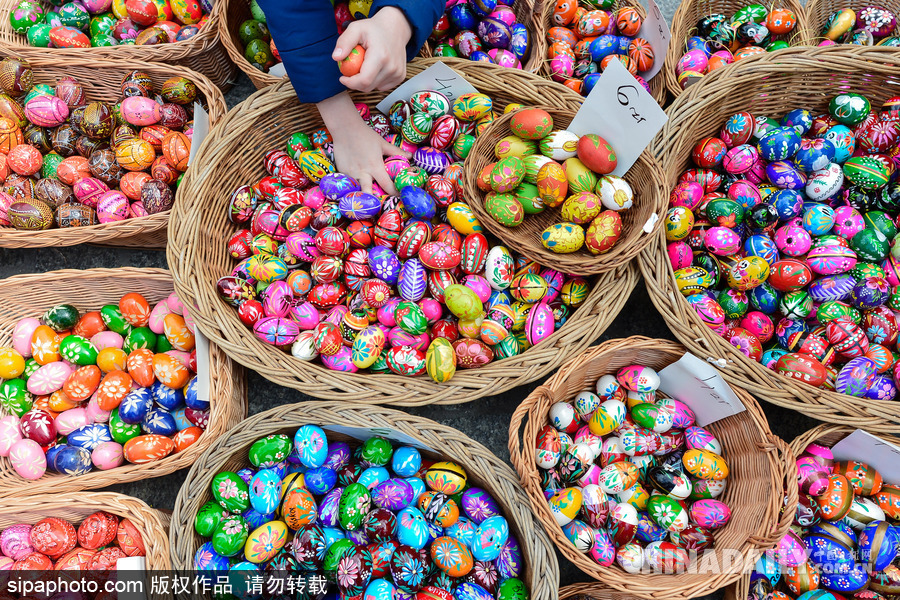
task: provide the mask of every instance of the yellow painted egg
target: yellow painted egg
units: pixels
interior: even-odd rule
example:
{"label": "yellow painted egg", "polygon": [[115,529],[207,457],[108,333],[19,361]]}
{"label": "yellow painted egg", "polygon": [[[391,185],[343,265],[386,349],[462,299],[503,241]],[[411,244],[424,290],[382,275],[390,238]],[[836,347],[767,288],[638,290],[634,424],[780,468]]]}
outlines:
{"label": "yellow painted egg", "polygon": [[567,221],[570,221],[580,225],[584,225],[589,223],[598,216],[601,211],[602,207],[600,198],[592,192],[580,192],[570,196],[563,204],[561,210],[561,217]]}
{"label": "yellow painted egg", "polygon": [[566,173],[562,166],[555,162],[548,162],[539,169],[536,181],[539,196],[546,206],[553,207],[561,205],[565,200],[568,194],[569,185],[566,177]]}
{"label": "yellow painted egg", "polygon": [[458,232],[464,235],[469,235],[475,233],[479,233],[483,231],[483,227],[471,211],[468,205],[462,202],[455,202],[450,204],[447,210],[447,219],[451,226]]}
{"label": "yellow painted egg", "polygon": [[695,220],[694,215],[690,209],[682,206],[668,208],[665,220],[665,233],[667,241],[673,242],[683,240],[691,233]]}
{"label": "yellow painted egg", "polygon": [[519,103],[509,103],[504,109],[503,113],[505,114],[524,108],[524,105],[523,105]]}
{"label": "yellow painted egg", "polygon": [[574,520],[581,509],[583,498],[581,490],[573,487],[560,490],[548,500],[551,512],[559,525],[564,526]]}
{"label": "yellow painted egg", "polygon": [[475,317],[470,319],[460,319],[457,323],[457,327],[462,336],[469,339],[475,339],[481,336],[480,334],[484,320],[484,312]]}
{"label": "yellow painted egg", "polygon": [[586,192],[594,190],[598,182],[597,175],[592,171],[577,158],[572,157],[565,160],[564,164],[570,193]]}
{"label": "yellow painted egg", "polygon": [[525,167],[523,162],[518,156],[510,156],[497,162],[491,171],[490,176],[491,189],[496,192],[501,193],[509,192],[515,189],[524,178],[525,174]]}
{"label": "yellow painted egg", "polygon": [[113,347],[108,347],[100,351],[97,356],[97,365],[105,374],[116,370],[125,371],[126,367],[127,354],[121,349]]}
{"label": "yellow painted egg", "polygon": [[0,378],[5,379],[13,379],[18,377],[25,371],[25,362],[24,357],[11,347],[4,347],[0,349]]}
{"label": "yellow painted egg", "polygon": [[618,400],[611,399],[602,403],[593,414],[588,424],[591,433],[598,436],[604,436],[611,433],[620,427],[625,420],[626,414],[626,407],[624,403]]}
{"label": "yellow painted egg", "polygon": [[448,496],[452,496],[460,492],[465,488],[467,480],[467,475],[463,467],[453,462],[444,461],[434,463],[426,472],[425,481],[430,490],[444,493]]}
{"label": "yellow painted egg", "polygon": [[543,246],[550,251],[561,254],[573,253],[579,250],[584,244],[585,235],[584,230],[580,225],[568,222],[554,224],[546,228],[541,235],[541,241]]}
{"label": "yellow painted egg", "polygon": [[526,172],[524,181],[531,184],[536,184],[539,171],[545,165],[554,161],[547,157],[540,154],[536,154],[523,157],[523,163],[525,164]]}
{"label": "yellow painted egg", "polygon": [[470,93],[459,96],[453,105],[453,113],[456,118],[465,121],[474,121],[484,116],[492,110],[492,102],[490,97],[484,94],[478,93]]}
{"label": "yellow painted egg", "polygon": [[724,458],[717,454],[706,450],[693,449],[685,452],[682,461],[686,471],[690,474],[700,479],[707,480],[714,480],[718,481],[727,478],[729,471],[728,466]]}
{"label": "yellow painted egg", "polygon": [[383,330],[379,327],[371,326],[365,328],[357,334],[353,341],[351,348],[351,359],[354,365],[359,368],[367,368],[373,365],[381,354],[384,348],[386,338]]}
{"label": "yellow painted egg", "polygon": [[521,158],[536,154],[537,150],[537,146],[534,141],[523,139],[513,135],[502,138],[495,146],[494,151],[495,156],[498,160],[513,156]]}
{"label": "yellow painted egg", "polygon": [[303,173],[314,183],[318,183],[321,179],[327,175],[335,172],[335,167],[328,159],[320,149],[303,151],[300,155],[299,160],[300,167]]}
{"label": "yellow painted egg", "polygon": [[257,564],[263,563],[268,561],[281,551],[290,539],[286,524],[282,521],[269,521],[251,532],[244,546],[244,556],[250,562]]}
{"label": "yellow painted egg", "polygon": [[704,291],[713,285],[714,281],[713,277],[707,270],[700,267],[689,266],[675,271],[674,274],[676,285],[681,293],[686,296]]}
{"label": "yellow painted egg", "polygon": [[444,338],[435,338],[429,346],[426,352],[426,370],[429,376],[437,383],[444,383],[450,380],[454,376],[456,369],[456,354],[450,341]]}

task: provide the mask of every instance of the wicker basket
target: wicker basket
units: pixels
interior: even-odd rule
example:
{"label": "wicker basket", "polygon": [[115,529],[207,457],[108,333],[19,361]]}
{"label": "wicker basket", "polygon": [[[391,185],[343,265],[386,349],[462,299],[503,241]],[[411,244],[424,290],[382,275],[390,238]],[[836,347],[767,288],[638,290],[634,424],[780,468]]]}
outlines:
{"label": "wicker basket", "polygon": [[238,34],[239,25],[252,17],[248,0],[218,0],[216,6],[221,12],[221,18],[218,24],[220,40],[232,62],[242,71],[246,74],[257,89],[263,89],[278,82],[281,78],[260,70],[252,66],[245,56],[242,43]]}
{"label": "wicker basket", "polygon": [[[316,111],[298,103],[288,80],[254,95],[233,110],[210,135],[196,159],[201,168],[187,172],[183,188],[185,195],[198,199],[192,203],[175,203],[168,255],[179,295],[187,303],[198,307],[192,314],[201,330],[234,359],[276,383],[319,398],[400,405],[455,404],[498,393],[538,379],[561,364],[567,356],[579,351],[598,338],[623,306],[637,280],[630,265],[608,273],[596,280],[589,298],[554,335],[524,353],[477,369],[459,370],[449,383],[438,385],[426,376],[411,378],[388,374],[357,374],[334,372],[320,365],[298,360],[258,339],[219,298],[214,287],[219,278],[231,272],[234,262],[225,245],[232,229],[221,201],[238,185],[263,175],[262,154],[298,129],[310,130],[322,126]],[[505,103],[518,99],[528,102],[561,105],[580,103],[580,98],[572,91],[532,75],[480,63],[456,64],[455,68],[477,87]],[[408,68],[411,76],[433,63],[434,59],[414,61]],[[383,98],[382,94],[356,95],[357,100],[372,103]]]}
{"label": "wicker basket", "polygon": [[60,491],[56,493],[19,497],[10,502],[0,502],[0,530],[16,524],[34,524],[47,517],[56,517],[67,520],[77,527],[82,520],[97,511],[105,511],[130,520],[140,531],[146,550],[146,570],[167,571],[171,569],[168,533],[170,517],[166,514],[151,508],[141,500],[124,495],[110,492],[66,493]]}
{"label": "wicker basket", "polygon": [[[91,59],[86,56],[81,60],[71,60],[64,65],[54,56],[44,55],[27,57],[34,71],[35,84],[42,83],[53,85],[61,78],[66,76],[75,77],[84,87],[88,99],[115,102],[121,97],[121,81],[129,71],[137,69],[149,73],[156,87],[173,76],[182,76],[192,80],[205,98],[211,126],[223,118],[227,110],[222,92],[203,75],[183,67],[133,61],[105,62]],[[169,219],[169,212],[110,223],[76,228],[56,228],[39,231],[25,231],[0,226],[0,247],[11,248],[25,248],[70,246],[84,243],[152,249],[163,249],[166,245],[166,230]],[[8,18],[0,20],[8,26]]]}
{"label": "wicker basket", "polygon": [[[729,17],[738,10],[744,7],[747,3],[740,0],[691,0],[679,3],[672,21],[670,43],[663,69],[658,77],[663,78],[667,89],[672,98],[676,99],[684,92],[678,83],[675,67],[684,52],[687,39],[696,32],[697,21],[710,14],[721,13]],[[795,46],[804,46],[810,43],[811,36],[810,21],[807,16],[809,7],[817,0],[811,0],[805,10],[800,0],[781,0],[772,4],[766,3],[767,7],[781,7],[789,9],[797,15],[797,23],[793,32],[785,36],[773,36],[774,41],[782,39]],[[717,76],[722,72],[728,72],[730,67],[716,71],[705,78]]]}
{"label": "wicker basket", "polygon": [[[465,468],[469,482],[488,491],[499,504],[510,525],[510,533],[518,539],[525,559],[525,572],[521,578],[529,587],[533,600],[556,600],[559,576],[557,560],[548,539],[529,509],[526,497],[513,471],[490,451],[458,431],[430,420],[394,410],[335,402],[305,402],[279,407],[253,416],[231,430],[204,453],[190,470],[176,501],[170,537],[173,566],[179,570],[192,568],[194,554],[203,541],[193,528],[195,514],[203,504],[211,499],[210,484],[214,475],[223,470],[237,470],[248,465],[247,452],[254,441],[266,435],[284,433],[292,437],[297,429],[306,424],[315,424],[329,430],[329,426],[360,428],[363,439],[375,434],[390,438],[393,432],[437,452],[422,451],[430,459],[455,461]],[[328,439],[354,441],[349,436],[328,431]]]}
{"label": "wicker basket", "polygon": [[[662,165],[664,189],[671,190],[681,173],[689,166],[692,147],[704,136],[715,135],[728,117],[744,109],[756,114],[780,115],[800,105],[814,111],[826,110],[832,89],[860,89],[877,105],[894,95],[900,78],[896,49],[839,46],[820,48],[790,48],[771,55],[748,58],[732,68],[729,77],[693,86],[670,107],[668,122],[649,148]],[[745,356],[700,321],[696,313],[677,290],[671,265],[666,252],[663,231],[640,255],[640,263],[651,298],[673,332],[691,351],[704,358],[711,357],[720,365],[723,375],[730,383],[774,404],[800,412],[815,419],[863,428],[873,432],[895,432],[900,421],[897,402],[866,400],[813,387],[777,374]]]}
{"label": "wicker basket", "polygon": [[[36,481],[25,481],[14,471],[9,458],[0,458],[0,497],[73,492],[162,476],[190,466],[205,449],[246,415],[246,387],[242,369],[236,365],[219,349],[211,344],[209,358],[211,411],[208,427],[198,441],[185,450],[161,460],[139,465],[127,464],[108,471],[94,471],[78,477],[49,472]],[[9,345],[14,325],[23,317],[38,317],[49,308],[62,302],[71,303],[81,310],[97,310],[105,304],[117,302],[124,293],[138,291],[153,305],[169,296],[173,290],[172,278],[168,271],[160,269],[119,268],[113,269],[67,270],[11,277],[3,280],[0,286],[0,345]]]}
{"label": "wicker basket", "polygon": [[569,361],[543,385],[535,390],[515,411],[511,420],[509,445],[512,461],[520,475],[533,509],[564,557],[603,584],[582,584],[575,589],[581,594],[612,589],[648,600],[670,599],[688,599],[708,594],[737,580],[743,571],[744,563],[730,564],[723,560],[725,550],[736,551],[755,562],[759,552],[774,547],[790,527],[797,501],[797,486],[789,487],[785,498],[785,483],[797,480],[795,461],[787,445],[771,433],[761,408],[749,394],[741,390],[734,390],[745,406],[745,411],[709,425],[707,429],[723,444],[731,471],[723,499],[731,508],[732,518],[726,526],[716,532],[715,564],[731,566],[713,574],[703,570],[675,575],[651,574],[629,575],[617,566],[601,567],[576,549],[567,539],[551,513],[542,489],[535,457],[536,439],[553,402],[569,400],[582,390],[592,388],[599,377],[634,363],[660,369],[678,360],[686,351],[681,345],[663,340],[634,337],[607,342],[592,348]]}
{"label": "wicker basket", "polygon": [[[526,215],[524,222],[516,227],[506,227],[495,221],[484,208],[484,193],[477,186],[477,179],[482,169],[495,160],[494,149],[497,142],[511,133],[509,124],[515,113],[510,113],[498,119],[478,138],[465,163],[465,194],[471,209],[482,224],[506,245],[533,260],[562,272],[584,275],[593,275],[622,267],[635,258],[654,237],[643,230],[645,224],[656,218],[651,232],[662,228],[663,216],[667,207],[667,195],[663,190],[659,166],[651,155],[645,152],[629,171],[625,178],[634,190],[635,202],[633,207],[620,213],[622,220],[622,236],[609,252],[599,255],[591,254],[585,247],[572,254],[559,254],[546,249],[541,242],[541,232],[550,225],[564,221],[560,215],[561,207],[551,208],[537,215]],[[576,111],[568,109],[544,108],[553,116],[556,129],[563,129],[573,120]]]}
{"label": "wicker basket", "polygon": [[[550,3],[552,0],[519,0],[510,7],[516,12],[517,22],[526,26],[530,39],[530,53],[522,62],[523,70],[530,73],[539,73],[547,51],[546,31],[542,11],[542,3]],[[424,58],[433,58],[434,40],[428,39],[418,55]],[[467,58],[440,58],[448,64],[455,67],[462,63],[470,62]]]}
{"label": "wicker basket", "polygon": [[[804,15],[807,28],[806,42],[810,45],[817,45],[825,39],[822,34],[826,22],[831,14],[843,8],[849,8],[857,12],[865,7],[873,5],[860,0],[844,0],[840,1],[828,0],[809,0],[806,5]],[[887,0],[874,5],[889,10],[895,15],[900,14],[900,3],[896,0]],[[898,35],[900,28],[896,27],[890,35]]]}
{"label": "wicker basket", "polygon": [[[39,48],[30,46],[25,36],[17,34],[12,29],[8,15],[18,4],[18,0],[0,0],[0,52],[19,56],[31,62],[45,61],[64,68],[72,64],[83,64],[100,66],[112,66],[127,61],[143,61],[171,67],[178,66],[203,74],[217,87],[227,89],[232,85],[235,69],[219,39],[218,24],[223,10],[221,2],[216,2],[207,23],[195,37],[185,41],[149,46],[126,45],[107,47],[73,48]],[[48,0],[37,0],[46,9],[54,4]]]}
{"label": "wicker basket", "polygon": [[[664,75],[665,67],[652,78],[648,82],[651,94],[660,106],[665,106],[668,99]],[[542,33],[545,37],[552,25],[552,15],[556,4],[555,0],[543,0],[544,4],[542,11]],[[623,7],[634,7],[643,19],[647,17],[647,9],[639,0],[617,0],[613,9],[615,11]],[[545,38],[542,59],[539,74],[546,78],[551,79],[551,71],[547,54],[549,45]],[[667,56],[654,57],[658,60],[667,60]]]}

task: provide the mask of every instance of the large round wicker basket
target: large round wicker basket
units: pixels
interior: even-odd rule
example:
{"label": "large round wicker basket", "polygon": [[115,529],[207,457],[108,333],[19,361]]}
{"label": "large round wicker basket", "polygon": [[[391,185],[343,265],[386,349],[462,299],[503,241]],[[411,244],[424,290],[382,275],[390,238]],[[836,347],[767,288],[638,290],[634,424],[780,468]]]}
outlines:
{"label": "large round wicker basket", "polygon": [[[413,378],[387,374],[339,373],[314,363],[301,361],[259,340],[217,296],[215,284],[219,278],[230,273],[234,262],[225,246],[232,231],[222,201],[239,185],[263,176],[263,154],[296,130],[310,130],[323,126],[315,110],[298,102],[288,80],[254,95],[234,109],[211,134],[196,157],[200,168],[187,173],[182,192],[195,201],[175,204],[168,256],[180,298],[198,308],[192,313],[201,331],[234,359],[276,383],[324,399],[404,405],[447,404],[466,402],[534,381],[560,365],[569,356],[595,341],[620,311],[637,280],[630,264],[595,279],[588,298],[553,336],[521,354],[477,369],[461,370],[446,384],[435,384],[427,375]],[[577,106],[581,99],[575,92],[529,74],[480,63],[454,63],[454,68],[479,89],[502,102],[520,101],[558,106]],[[408,68],[412,76],[436,61],[416,60]],[[356,100],[373,104],[383,97],[379,94],[355,95]]]}
{"label": "large round wicker basket", "polygon": [[[198,441],[183,451],[160,460],[143,464],[128,464],[106,471],[96,470],[82,476],[70,476],[49,472],[36,481],[26,481],[15,472],[9,458],[0,458],[0,497],[73,492],[162,476],[190,466],[202,452],[246,415],[246,386],[242,368],[234,363],[214,344],[209,345],[209,395],[211,403],[208,427]],[[10,277],[0,282],[0,345],[9,345],[15,324],[24,317],[39,317],[48,309],[63,302],[72,304],[81,311],[96,310],[109,303],[116,303],[127,292],[140,292],[153,306],[173,293],[173,281],[168,271],[160,269],[119,268],[115,269],[66,270]]]}
{"label": "large round wicker basket", "polygon": [[[125,60],[109,61],[94,60],[86,57],[61,64],[60,59],[50,55],[27,57],[34,72],[34,83],[54,85],[64,76],[74,77],[83,85],[88,99],[114,103],[121,97],[121,81],[131,70],[140,70],[150,75],[156,88],[173,76],[183,76],[193,81],[204,98],[204,105],[209,115],[210,126],[224,118],[227,108],[221,91],[203,75],[183,67]],[[75,228],[56,228],[39,231],[26,231],[0,226],[0,247],[13,248],[57,247],[88,243],[149,249],[161,249],[166,247],[169,212],[115,222]]]}
{"label": "large round wicker basket", "polygon": [[56,517],[69,521],[77,528],[80,522],[93,513],[99,511],[105,511],[127,519],[133,523],[140,532],[146,551],[145,559],[147,571],[171,571],[169,540],[169,515],[153,509],[139,499],[116,493],[107,492],[67,493],[59,493],[25,496],[9,501],[0,502],[0,530],[16,524],[34,524],[47,517]]}
{"label": "large round wicker basket", "polygon": [[[222,2],[216,2],[207,23],[196,36],[185,41],[148,46],[124,45],[107,47],[71,48],[40,48],[29,45],[25,36],[16,33],[12,28],[8,14],[19,4],[18,0],[0,0],[0,52],[19,56],[29,61],[47,61],[62,68],[72,64],[108,66],[124,61],[141,61],[158,63],[162,66],[179,66],[202,74],[210,80],[214,86],[227,89],[233,83],[234,67],[219,39],[218,24],[222,16],[223,9]],[[55,3],[48,0],[37,0],[46,9]]]}
{"label": "large round wicker basket", "polygon": [[[477,139],[465,163],[465,194],[470,207],[483,226],[510,248],[539,263],[566,273],[592,275],[623,267],[636,257],[654,237],[653,233],[662,226],[667,200],[661,181],[659,165],[651,155],[645,152],[625,176],[634,193],[634,206],[619,213],[622,220],[622,235],[613,248],[604,254],[594,255],[584,248],[570,254],[553,253],[541,244],[541,234],[548,226],[566,220],[561,217],[561,207],[549,208],[536,215],[526,215],[523,223],[516,227],[505,227],[491,217],[484,206],[485,194],[477,186],[478,176],[485,167],[495,160],[494,149],[500,139],[511,134],[510,123],[515,114],[509,113],[496,120]],[[565,129],[578,111],[559,108],[541,107],[552,115],[555,129]],[[653,225],[649,232],[642,228],[649,223]]]}
{"label": "large round wicker basket", "polygon": [[250,10],[250,4],[248,0],[218,0],[216,6],[221,12],[221,18],[218,23],[220,40],[232,62],[245,73],[257,89],[262,89],[279,82],[281,78],[258,69],[252,66],[245,56],[242,43],[238,34],[238,27],[245,21],[252,18]]}
{"label": "large round wicker basket", "polygon": [[[666,84],[664,75],[665,67],[652,78],[648,82],[651,94],[660,106],[664,106],[667,100]],[[552,22],[552,15],[556,4],[555,0],[543,0],[542,18],[542,35],[546,36],[550,28],[554,26]],[[639,0],[616,0],[612,11],[616,11],[621,7],[634,7],[643,19],[647,17],[647,9]],[[547,78],[551,78],[550,61],[546,54],[550,44],[545,40],[539,74]],[[659,56],[654,59],[659,61],[668,59],[664,56]]]}
{"label": "large round wicker basket", "polygon": [[[791,48],[766,56],[749,58],[733,67],[729,77],[694,85],[669,108],[669,121],[649,148],[662,164],[664,188],[670,191],[691,161],[691,150],[698,139],[717,133],[727,117],[745,109],[755,115],[781,115],[801,105],[815,112],[825,110],[834,89],[861,90],[877,105],[893,95],[893,89],[900,80],[896,51],[888,48],[831,47],[827,48]],[[651,298],[673,332],[691,351],[705,359],[709,357],[718,364],[723,375],[729,382],[771,403],[800,412],[818,420],[864,428],[873,432],[895,432],[900,422],[900,408],[896,402],[862,399],[814,387],[779,375],[747,357],[702,323],[694,310],[677,290],[672,267],[667,254],[664,235],[662,231],[640,256],[640,263]]]}
{"label": "large round wicker basket", "polygon": [[[729,17],[748,3],[737,0],[689,0],[679,3],[672,21],[670,42],[663,70],[658,77],[663,78],[667,89],[672,98],[677,98],[684,92],[678,83],[675,66],[685,51],[685,45],[689,37],[695,34],[698,21],[705,16],[718,13],[724,14]],[[804,8],[799,0],[783,0],[772,4],[765,4],[770,8],[785,8],[794,12],[797,17],[797,23],[793,32],[783,36],[773,36],[774,40],[784,40],[795,46],[809,45],[811,33],[808,16],[808,10],[814,0]],[[730,67],[715,71],[705,78],[716,77],[729,71]]]}
{"label": "large round wicker basket", "polygon": [[[831,15],[841,9],[848,8],[857,12],[865,7],[874,5],[861,0],[809,0],[805,7],[805,19],[808,32],[806,42],[810,45],[817,45],[825,39],[823,35],[824,26]],[[895,15],[900,14],[900,1],[894,0],[886,0],[875,5],[888,10]],[[900,31],[900,27],[896,26],[890,34],[896,36]]]}
{"label": "large round wicker basket", "polygon": [[276,408],[256,415],[246,420],[223,436],[201,456],[189,472],[176,501],[170,536],[173,566],[178,570],[191,568],[195,552],[203,542],[193,527],[195,514],[202,505],[211,499],[210,483],[216,474],[224,470],[235,471],[248,465],[247,452],[253,442],[266,435],[284,433],[292,437],[297,429],[306,424],[315,424],[325,429],[330,440],[341,440],[356,443],[353,437],[332,431],[331,427],[356,428],[362,441],[376,434],[389,439],[397,435],[422,447],[423,455],[434,460],[450,460],[458,463],[466,470],[469,482],[488,491],[499,504],[510,525],[510,533],[519,541],[525,561],[522,579],[528,586],[532,600],[556,600],[559,579],[558,564],[549,540],[530,511],[527,500],[514,472],[490,451],[458,431],[430,420],[394,410],[336,402],[307,402]]}
{"label": "large round wicker basket", "polygon": [[[748,563],[751,567],[761,551],[774,547],[790,526],[797,501],[797,490],[785,484],[796,480],[794,459],[787,445],[771,432],[761,408],[746,391],[735,389],[746,410],[706,426],[722,444],[730,469],[728,485],[721,499],[732,509],[732,519],[715,534],[715,560],[708,563],[723,567],[717,570],[700,568],[675,575],[653,574],[626,574],[619,566],[600,567],[568,540],[551,512],[542,488],[535,456],[536,439],[553,403],[570,400],[581,391],[593,388],[599,377],[632,364],[644,365],[658,370],[680,359],[686,351],[682,346],[664,340],[633,337],[606,342],[583,352],[568,362],[543,385],[536,389],[515,411],[510,426],[510,453],[535,513],[563,556],[602,584],[582,584],[572,591],[584,594],[612,589],[648,600],[671,599],[688,599],[708,594],[737,580]],[[722,560],[730,552],[738,552],[745,561]]]}

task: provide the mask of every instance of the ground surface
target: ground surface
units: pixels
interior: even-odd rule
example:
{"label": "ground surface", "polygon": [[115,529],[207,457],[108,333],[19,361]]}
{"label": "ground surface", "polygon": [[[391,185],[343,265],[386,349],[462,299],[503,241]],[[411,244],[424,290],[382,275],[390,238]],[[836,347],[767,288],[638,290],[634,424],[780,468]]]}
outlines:
{"label": "ground surface", "polygon": [[[78,269],[127,266],[138,267],[167,267],[165,252],[124,250],[85,246],[72,248],[31,250],[0,250],[0,277],[61,269]],[[482,444],[508,463],[507,434],[510,417],[514,409],[540,382],[486,398],[465,405],[429,407],[405,410],[456,428]],[[599,341],[635,335],[669,339],[675,339],[651,302],[641,280],[623,311]],[[186,471],[180,471],[166,477],[117,486],[110,490],[139,497],[154,507],[172,509]],[[294,390],[280,387],[252,372],[249,377],[249,413],[254,414],[277,406],[312,399]],[[789,441],[816,423],[797,413],[763,403],[772,431]],[[236,85],[225,97],[232,107],[254,91],[248,79],[242,75]],[[562,585],[590,579],[560,556],[561,578]],[[663,14],[671,21],[678,0],[663,0],[660,4]]]}

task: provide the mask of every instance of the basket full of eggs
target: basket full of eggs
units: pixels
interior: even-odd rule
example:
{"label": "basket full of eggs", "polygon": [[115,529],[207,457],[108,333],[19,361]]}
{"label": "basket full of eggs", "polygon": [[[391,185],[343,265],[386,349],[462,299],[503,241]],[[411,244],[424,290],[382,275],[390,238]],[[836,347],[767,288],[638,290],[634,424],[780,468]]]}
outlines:
{"label": "basket full of eggs", "polygon": [[[788,49],[732,69],[730,76],[680,97],[650,151],[660,158],[670,197],[664,233],[640,257],[652,299],[678,338],[695,353],[718,361],[727,380],[771,402],[820,420],[862,427],[875,433],[897,431],[895,347],[897,342],[898,275],[894,220],[900,212],[900,189],[896,186],[893,156],[900,141],[900,99],[891,93],[898,76],[891,54],[876,48],[827,48]],[[839,83],[842,93],[817,95],[816,86]]]}
{"label": "basket full of eggs", "polygon": [[150,0],[59,2],[44,0],[3,0],[0,4],[0,45],[5,53],[14,54],[30,61],[46,60],[55,65],[87,63],[92,66],[111,66],[107,61],[144,61],[186,68],[204,75],[217,87],[229,86],[235,69],[220,41],[218,29],[224,2],[181,0],[158,4]]}
{"label": "basket full of eggs", "polygon": [[116,65],[72,62],[62,66],[53,58],[37,59],[30,63],[10,56],[0,61],[0,174],[0,246],[11,248],[69,246],[84,243],[164,249],[170,208],[175,199],[177,184],[189,161],[195,113],[203,105],[212,125],[226,112],[223,94],[203,76],[182,67],[128,61]]}
{"label": "basket full of eggs", "polygon": [[895,47],[900,46],[897,17],[900,13],[900,3],[891,1],[874,4],[863,2],[835,2],[824,0],[813,0],[806,4],[805,15],[809,30],[809,44],[822,46],[836,45]]}
{"label": "basket full of eggs", "polygon": [[878,452],[892,444],[896,447],[898,438],[870,436],[861,431],[834,425],[821,425],[798,436],[790,445],[797,459],[799,475],[799,502],[792,529],[780,543],[776,551],[761,558],[753,571],[728,588],[725,597],[731,600],[753,600],[769,596],[788,600],[813,597],[828,600],[839,597],[876,599],[896,595],[900,589],[900,571],[896,562],[900,541],[895,527],[900,515],[900,488],[896,479],[896,470],[883,474],[873,464]]}
{"label": "basket full of eggs", "polygon": [[[269,73],[270,69],[281,62],[273,40],[267,26],[266,15],[256,0],[222,0],[216,4],[221,7],[220,32],[221,41],[232,62],[248,76],[257,89],[262,89],[279,81],[282,77]],[[347,9],[347,4],[335,4],[336,17],[340,10]]]}
{"label": "basket full of eggs", "polygon": [[558,566],[550,542],[532,514],[514,472],[488,450],[452,428],[394,410],[343,403],[307,402],[276,408],[251,417],[220,438],[191,469],[177,498],[171,531],[172,559],[175,569],[218,570],[238,569],[250,576],[266,571],[287,571],[317,578],[323,587],[349,597],[365,595],[386,599],[398,592],[432,598],[528,598],[546,600],[557,598]]}
{"label": "basket full of eggs", "polygon": [[[578,584],[567,588],[567,596],[613,590],[642,598],[691,598],[710,593],[739,579],[749,558],[774,547],[790,526],[798,492],[789,486],[796,478],[794,459],[786,444],[771,433],[758,403],[743,390],[733,390],[732,411],[715,414],[704,412],[705,403],[718,401],[698,398],[699,387],[664,371],[686,355],[683,346],[663,340],[635,337],[602,343],[573,358],[517,408],[510,423],[510,453],[535,513],[563,555],[601,584]],[[661,389],[674,390],[671,397]]]}
{"label": "basket full of eggs", "polygon": [[578,135],[566,129],[575,116],[575,111],[548,107],[530,107],[514,110],[496,120],[477,140],[465,165],[466,194],[473,212],[486,228],[512,248],[531,259],[564,272],[586,275],[601,273],[621,267],[637,256],[653,238],[643,228],[648,225],[650,231],[659,226],[664,207],[661,183],[654,160],[645,152],[623,178],[611,174],[618,166],[614,143],[594,134]]}
{"label": "basket full of eggs", "polygon": [[3,312],[0,322],[0,364],[3,380],[0,395],[0,496],[71,492],[161,476],[189,466],[204,449],[246,414],[244,374],[216,346],[197,342],[189,312],[173,292],[171,276],[165,270],[122,268],[60,271],[7,278],[0,296]]}
{"label": "basket full of eggs", "polygon": [[779,50],[795,45],[810,44],[807,14],[799,0],[789,0],[771,5],[733,1],[696,0],[679,4],[672,22],[671,39],[662,73],[669,93],[676,99],[687,86],[697,82],[723,67],[750,56]]}
{"label": "basket full of eggs", "polygon": [[[582,100],[569,90],[522,71],[509,70],[498,80],[498,66],[457,62],[453,66],[479,93],[462,94],[453,101],[433,90],[422,90],[396,102],[385,114],[375,109],[383,94],[357,95],[357,107],[378,134],[410,151],[412,158],[390,157],[385,164],[399,195],[389,197],[376,185],[370,195],[351,177],[335,171],[329,136],[315,112],[297,102],[287,81],[257,94],[233,111],[205,144],[197,161],[208,168],[185,181],[195,203],[180,203],[168,251],[178,289],[202,331],[235,359],[275,382],[317,397],[409,405],[465,402],[535,380],[596,339],[622,307],[636,281],[627,264],[599,277],[583,277],[529,260],[489,234],[472,213],[461,188],[463,161],[497,109],[520,100],[576,106]],[[412,76],[437,59],[428,58],[408,66]],[[216,198],[231,198],[225,206]]]}

